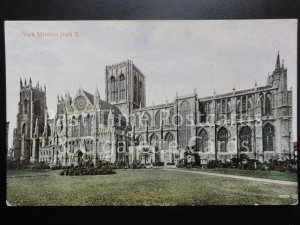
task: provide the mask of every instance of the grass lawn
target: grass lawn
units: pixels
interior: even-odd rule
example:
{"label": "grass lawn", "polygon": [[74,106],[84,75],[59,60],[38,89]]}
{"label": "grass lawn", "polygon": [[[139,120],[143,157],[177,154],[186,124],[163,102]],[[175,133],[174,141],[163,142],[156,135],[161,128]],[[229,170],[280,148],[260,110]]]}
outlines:
{"label": "grass lawn", "polygon": [[283,205],[295,203],[297,201],[293,198],[297,193],[297,188],[290,186],[271,185],[234,179],[216,177],[197,174],[188,174],[178,171],[168,171],[157,169],[142,169],[138,170],[117,170],[117,174],[111,175],[89,176],[79,176],[73,177],[57,175],[58,171],[31,172],[23,171],[8,171],[7,176],[7,200],[13,205],[21,206],[54,205],[163,205],[252,205],[256,204],[263,205]]}
{"label": "grass lawn", "polygon": [[225,174],[235,175],[252,177],[269,179],[276,180],[283,180],[288,181],[297,182],[297,173],[291,173],[275,171],[271,171],[251,170],[245,170],[230,168],[219,168],[205,169],[197,168],[194,168],[190,169],[186,169],[184,170],[189,170],[203,172],[207,172]]}

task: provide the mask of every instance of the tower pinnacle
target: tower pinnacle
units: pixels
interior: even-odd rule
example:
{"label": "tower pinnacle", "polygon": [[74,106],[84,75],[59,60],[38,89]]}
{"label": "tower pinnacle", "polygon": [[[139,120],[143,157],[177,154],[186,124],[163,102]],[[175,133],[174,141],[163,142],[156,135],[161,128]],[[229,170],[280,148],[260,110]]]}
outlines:
{"label": "tower pinnacle", "polygon": [[276,64],[275,69],[280,69],[280,60],[279,49],[278,52]]}

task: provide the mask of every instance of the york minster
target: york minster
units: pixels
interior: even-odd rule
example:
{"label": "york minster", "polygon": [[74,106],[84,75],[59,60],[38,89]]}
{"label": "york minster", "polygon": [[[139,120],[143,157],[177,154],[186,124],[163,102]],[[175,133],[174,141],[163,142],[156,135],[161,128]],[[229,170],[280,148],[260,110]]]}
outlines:
{"label": "york minster", "polygon": [[80,86],[75,96],[71,96],[67,90],[65,94],[57,93],[57,108],[54,116],[49,115],[47,104],[47,92],[52,92],[38,83],[34,84],[31,79],[20,79],[20,94],[18,106],[17,125],[13,132],[13,142],[12,153],[13,157],[25,163],[45,162],[51,165],[74,165],[78,164],[79,159],[104,160],[114,163],[120,161],[128,163],[138,160],[151,164],[161,162],[176,165],[187,150],[194,151],[199,162],[206,163],[210,160],[229,160],[234,156],[243,153],[262,162],[266,161],[275,156],[284,159],[289,159],[294,155],[291,135],[292,129],[292,90],[287,86],[288,72],[278,52],[277,56],[270,60],[274,61],[274,68],[272,74],[266,75],[266,82],[264,86],[258,86],[255,81],[248,89],[236,91],[235,88],[223,94],[214,94],[210,96],[198,96],[196,89],[192,88],[183,96],[176,94],[173,100],[157,105],[153,103],[146,103],[146,94],[155,91],[147,89],[146,75],[131,59],[108,66],[104,69],[105,82],[101,88],[105,89],[105,96],[100,96],[98,89],[85,91]]}

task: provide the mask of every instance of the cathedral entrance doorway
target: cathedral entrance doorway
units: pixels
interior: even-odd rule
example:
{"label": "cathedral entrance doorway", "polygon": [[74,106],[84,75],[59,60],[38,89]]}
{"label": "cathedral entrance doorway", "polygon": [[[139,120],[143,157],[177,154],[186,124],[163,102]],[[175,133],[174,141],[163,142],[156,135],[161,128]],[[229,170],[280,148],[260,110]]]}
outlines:
{"label": "cathedral entrance doorway", "polygon": [[81,160],[83,155],[82,151],[78,150],[75,154],[75,162],[77,166],[79,164]]}

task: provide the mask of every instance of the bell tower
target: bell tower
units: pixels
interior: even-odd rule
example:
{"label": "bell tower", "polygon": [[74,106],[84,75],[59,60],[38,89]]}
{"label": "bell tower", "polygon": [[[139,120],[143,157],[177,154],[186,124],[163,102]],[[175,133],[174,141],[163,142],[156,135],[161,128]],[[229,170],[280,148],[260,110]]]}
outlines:
{"label": "bell tower", "polygon": [[33,162],[37,162],[39,155],[39,138],[44,130],[45,123],[46,97],[46,88],[44,85],[44,89],[39,85],[39,81],[34,87],[32,84],[31,78],[30,77],[28,84],[25,78],[24,85],[21,78],[20,81],[20,99],[18,105],[17,126],[14,130],[13,143],[13,147],[18,156],[22,162],[26,163]]}

